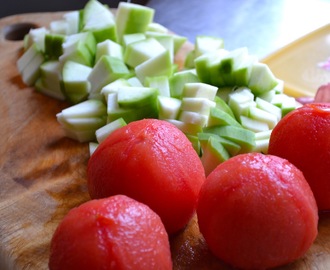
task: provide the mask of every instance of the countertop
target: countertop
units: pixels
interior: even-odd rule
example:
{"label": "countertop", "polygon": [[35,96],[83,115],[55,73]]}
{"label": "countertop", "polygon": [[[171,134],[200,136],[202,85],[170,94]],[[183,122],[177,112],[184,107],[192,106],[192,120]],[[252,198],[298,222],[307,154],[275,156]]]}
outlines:
{"label": "countertop", "polygon": [[[196,35],[202,34],[216,36],[223,38],[227,49],[231,49],[246,46],[250,52],[262,58],[300,37],[330,22],[329,9],[330,11],[330,0],[248,0],[207,0],[203,1],[197,0],[152,0],[148,1],[142,0],[134,0],[131,2],[142,3],[146,3],[146,5],[155,9],[155,21],[162,24],[178,34],[185,36],[193,43]],[[0,17],[29,12],[52,11],[60,11],[78,9],[82,8],[87,1],[75,0],[59,0],[55,1],[33,0],[25,0],[23,6],[20,0],[12,0],[1,4],[0,11]],[[119,1],[104,0],[99,1],[112,7],[116,7]]]}

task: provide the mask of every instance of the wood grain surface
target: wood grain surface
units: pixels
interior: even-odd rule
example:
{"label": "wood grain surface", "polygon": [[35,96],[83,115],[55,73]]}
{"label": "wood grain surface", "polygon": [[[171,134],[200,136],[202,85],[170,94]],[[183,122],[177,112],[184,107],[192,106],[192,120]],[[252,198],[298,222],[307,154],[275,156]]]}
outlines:
{"label": "wood grain surface", "polygon": [[[89,199],[86,184],[86,166],[89,156],[87,144],[79,143],[65,137],[54,115],[69,105],[40,94],[33,89],[24,85],[16,69],[16,62],[22,51],[22,40],[12,40],[16,34],[12,31],[21,29],[23,23],[31,23],[37,26],[48,26],[50,21],[61,18],[62,12],[54,13],[23,14],[0,19],[0,177],[0,270],[15,269],[48,269],[49,243],[56,226],[70,209],[84,202]],[[173,257],[174,269],[232,269],[216,258],[210,253],[204,240],[199,231],[195,216],[189,224],[187,228],[170,239]],[[330,269],[330,214],[322,214],[320,217],[318,238],[305,256],[292,264],[283,267],[278,269]],[[182,61],[184,53],[191,48],[188,44],[178,57],[178,61]]]}

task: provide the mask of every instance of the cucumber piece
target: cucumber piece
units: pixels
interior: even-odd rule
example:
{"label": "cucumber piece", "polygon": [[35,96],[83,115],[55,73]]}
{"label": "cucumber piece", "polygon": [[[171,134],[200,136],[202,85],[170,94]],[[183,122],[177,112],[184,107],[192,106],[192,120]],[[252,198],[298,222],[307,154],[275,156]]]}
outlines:
{"label": "cucumber piece", "polygon": [[241,125],[233,116],[222,110],[216,107],[215,108],[211,108],[207,125],[208,127],[217,126],[221,126],[228,125],[232,126],[241,127]]}
{"label": "cucumber piece", "polygon": [[44,27],[40,27],[38,28],[30,29],[29,33],[25,36],[24,43],[24,50],[26,51],[28,48],[34,44],[35,44],[36,48],[42,52],[44,52],[45,48],[45,37],[49,32],[49,30]]}
{"label": "cucumber piece", "polygon": [[149,77],[158,76],[165,76],[169,77],[172,75],[173,69],[173,65],[171,61],[171,57],[169,52],[165,50],[164,52],[156,56],[151,58],[146,61],[135,67],[135,71],[136,75],[143,85],[145,81],[145,78]]}
{"label": "cucumber piece", "polygon": [[175,73],[169,78],[170,88],[170,93],[172,97],[178,98],[182,98],[184,89],[186,84],[189,83],[195,83],[199,82],[197,75],[192,72],[188,71],[180,71]]}
{"label": "cucumber piece", "polygon": [[182,101],[179,99],[174,98],[167,96],[163,96],[159,95],[158,98],[158,105],[159,115],[159,119],[175,119],[178,117],[180,110]]}
{"label": "cucumber piece", "polygon": [[271,102],[273,104],[281,109],[281,114],[283,118],[286,114],[297,108],[297,104],[295,98],[293,97],[288,96],[285,94],[275,94]]}
{"label": "cucumber piece", "polygon": [[[218,96],[215,96],[214,100],[216,103],[216,108],[221,109],[219,110],[223,111],[231,116],[235,119],[235,116],[232,110],[226,102],[226,101],[219,96],[218,97],[219,93],[220,92],[223,90],[218,90],[217,95]],[[231,93],[231,90],[230,91]]]}
{"label": "cucumber piece", "polygon": [[94,142],[89,142],[89,153],[91,157],[92,155],[95,151],[99,145],[98,143]]}
{"label": "cucumber piece", "polygon": [[196,112],[188,111],[181,111],[178,118],[181,122],[197,125],[203,127],[205,127],[208,121],[208,116]]}
{"label": "cucumber piece", "polygon": [[61,85],[60,65],[58,61],[54,60],[50,61],[47,61],[43,63],[40,67],[40,77],[35,84],[36,90],[48,96],[61,100],[65,100],[65,97],[62,92]]}
{"label": "cucumber piece", "polygon": [[95,65],[92,70],[88,78],[91,85],[91,89],[90,91],[89,98],[96,98],[100,96],[101,89],[108,84],[120,78],[127,78],[130,76],[130,72],[124,62],[117,58],[112,57],[107,55],[103,55]]}
{"label": "cucumber piece", "polygon": [[116,17],[117,35],[120,42],[122,39],[123,35],[127,34],[138,33],[142,33],[146,32],[150,24],[153,20],[154,14],[155,13],[154,9],[144,6],[136,4],[125,2],[120,2],[117,9]]}
{"label": "cucumber piece", "polygon": [[149,104],[154,104],[153,107],[157,107],[157,102],[158,90],[154,88],[140,87],[121,87],[118,91],[118,103],[120,107],[127,108],[137,108],[146,106]]}
{"label": "cucumber piece", "polygon": [[91,85],[87,77],[91,74],[92,68],[88,66],[72,61],[68,61],[64,63],[62,71],[62,78],[63,92],[67,100],[71,103],[76,104],[84,100],[88,97],[90,90]]}
{"label": "cucumber piece", "polygon": [[23,55],[19,58],[17,62],[17,66],[18,70],[22,77],[23,82],[28,86],[33,86],[39,77],[40,73],[40,66],[44,61],[45,60],[44,56],[42,52],[38,47],[37,44],[34,44],[30,46],[28,50],[23,53]]}
{"label": "cucumber piece", "polygon": [[102,102],[98,100],[87,100],[77,104],[69,107],[63,110],[62,110],[60,114],[65,118],[76,118],[83,117],[81,118],[94,117],[102,117],[106,115],[107,114],[106,107],[103,102]]}
{"label": "cucumber piece", "polygon": [[67,37],[66,41],[63,44],[63,54],[59,57],[59,61],[63,64],[67,61],[73,61],[85,65],[92,67],[94,65],[94,61],[96,48],[96,41],[94,37],[91,33],[79,33]]}
{"label": "cucumber piece", "polygon": [[201,156],[202,152],[201,154],[201,148],[200,143],[198,139],[198,136],[197,135],[193,135],[187,134],[186,136],[191,143],[194,149],[199,156]]}
{"label": "cucumber piece", "polygon": [[237,120],[239,120],[241,115],[248,116],[249,116],[249,108],[253,106],[256,106],[254,99],[254,95],[252,94],[251,90],[245,87],[241,87],[230,93],[228,99],[228,104],[231,109],[233,112]]}
{"label": "cucumber piece", "polygon": [[224,40],[221,38],[211,36],[201,35],[197,35],[195,39],[195,57],[198,57],[206,53],[212,52],[217,50],[220,49],[224,48]]}
{"label": "cucumber piece", "polygon": [[278,83],[277,79],[276,78],[270,69],[266,64],[258,62],[254,63],[253,62],[250,78],[247,86],[251,89],[252,93],[256,96],[260,95],[274,88]]}
{"label": "cucumber piece", "polygon": [[202,130],[207,133],[213,133],[218,135],[219,136],[234,142],[241,146],[239,153],[245,153],[250,152],[254,149],[255,145],[255,133],[251,131],[244,128],[233,126],[225,125],[227,126],[221,126],[207,127]]}
{"label": "cucumber piece", "polygon": [[208,84],[197,82],[191,82],[193,83],[188,83],[184,84],[183,93],[182,97],[188,97],[205,98],[213,101],[215,98],[218,88],[214,86]]}
{"label": "cucumber piece", "polygon": [[96,133],[96,139],[98,143],[102,143],[112,132],[126,125],[126,123],[123,118],[117,118],[119,119],[115,120],[96,130],[95,135]]}
{"label": "cucumber piece", "polygon": [[176,119],[167,119],[167,121],[174,125],[179,129],[185,134],[192,135],[197,135],[197,134],[202,132],[203,130],[201,126],[199,125],[194,124],[186,122],[181,121]]}
{"label": "cucumber piece", "polygon": [[100,93],[104,95],[106,102],[108,99],[108,95],[111,93],[118,93],[118,90],[122,87],[131,86],[127,80],[128,79],[120,78],[108,84],[102,88]]}
{"label": "cucumber piece", "polygon": [[97,61],[102,57],[100,56],[107,55],[116,58],[120,59],[122,61],[124,60],[123,53],[123,49],[121,45],[109,39],[102,42],[101,42],[96,45],[95,62],[99,62]]}
{"label": "cucumber piece", "polygon": [[268,112],[253,106],[249,108],[249,117],[258,121],[263,122],[267,124],[269,129],[273,129],[277,123],[278,121],[277,116]]}
{"label": "cucumber piece", "polygon": [[245,116],[243,115],[241,115],[240,118],[240,122],[243,127],[256,133],[256,132],[260,132],[269,130],[269,127],[267,123],[263,121],[257,119],[253,119]]}
{"label": "cucumber piece", "polygon": [[201,161],[204,167],[206,176],[210,174],[219,164],[229,159],[230,157],[229,153],[227,151],[223,145],[219,142],[216,137],[212,136],[210,136],[207,143],[206,143],[205,147],[202,147],[202,152]]}
{"label": "cucumber piece", "polygon": [[66,135],[67,136],[80,142],[88,142],[95,141],[96,137],[95,133],[97,129],[98,129],[106,124],[106,107],[101,101],[95,100],[88,100],[81,103],[77,104],[65,109],[61,112],[56,115],[58,121],[62,127]]}
{"label": "cucumber piece", "polygon": [[144,62],[165,52],[166,50],[156,39],[152,38],[145,38],[147,39],[140,40],[135,42],[129,43],[126,47],[124,54],[124,62],[129,66],[134,68]]}
{"label": "cucumber piece", "polygon": [[167,97],[170,97],[170,89],[169,78],[166,76],[155,76],[153,77],[147,77],[145,80],[144,84],[146,87],[157,88],[159,92],[159,95]]}
{"label": "cucumber piece", "polygon": [[52,59],[56,60],[63,54],[63,50],[62,45],[63,44],[65,40],[65,36],[64,35],[56,34],[46,34],[45,37],[45,54],[48,59]]}
{"label": "cucumber piece", "polygon": [[276,117],[277,121],[279,121],[282,117],[282,113],[280,108],[272,104],[272,103],[260,98],[261,97],[256,97],[255,102],[256,100],[256,107],[269,113],[270,113]]}
{"label": "cucumber piece", "polygon": [[210,114],[210,110],[216,106],[216,103],[206,98],[194,97],[183,97],[182,100],[181,110],[186,111],[190,111],[198,113],[204,115],[208,116]]}
{"label": "cucumber piece", "polygon": [[94,36],[97,43],[101,42],[108,39],[115,41],[117,41],[117,35],[115,17],[107,6],[102,4],[96,0],[89,0],[85,6],[83,11],[82,26],[82,31],[91,32]]}
{"label": "cucumber piece", "polygon": [[131,34],[127,34],[123,36],[122,44],[124,47],[125,48],[130,44],[135,42],[144,40],[146,39],[146,35],[143,33],[135,33]]}

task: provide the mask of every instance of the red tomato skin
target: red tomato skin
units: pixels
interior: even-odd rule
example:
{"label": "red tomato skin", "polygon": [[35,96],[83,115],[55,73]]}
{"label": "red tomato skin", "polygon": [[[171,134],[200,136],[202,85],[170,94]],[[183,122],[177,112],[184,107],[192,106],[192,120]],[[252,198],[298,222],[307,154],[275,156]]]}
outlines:
{"label": "red tomato skin", "polygon": [[98,200],[92,200],[78,207],[71,210],[64,218],[57,228],[52,238],[49,265],[50,270],[81,270],[100,269],[104,270],[111,269],[115,270],[161,269],[168,270],[172,269],[172,263],[168,236],[159,216],[148,207],[128,197],[121,195]]}
{"label": "red tomato skin", "polygon": [[130,124],[114,132],[101,144],[90,158],[87,169],[88,181],[88,188],[91,198],[101,198],[118,194],[124,194],[146,204],[160,216],[169,234],[173,234],[181,229],[188,223],[194,212],[200,188],[205,179],[205,174],[203,166],[191,143],[183,133],[173,125],[165,121],[154,119],[147,119],[129,123]]}
{"label": "red tomato skin", "polygon": [[315,199],[309,186],[300,171],[287,161],[278,157],[256,153],[250,153],[236,156],[221,164],[208,176],[201,189],[197,209],[198,225],[211,251],[218,257],[229,264],[242,269],[266,269],[290,263],[303,255],[312,244],[317,235],[318,214]]}
{"label": "red tomato skin", "polygon": [[324,103],[320,104],[312,103],[299,108],[285,116],[275,127],[271,134],[268,153],[279,156],[288,160],[302,171],[314,194],[320,211],[330,209],[330,103]]}

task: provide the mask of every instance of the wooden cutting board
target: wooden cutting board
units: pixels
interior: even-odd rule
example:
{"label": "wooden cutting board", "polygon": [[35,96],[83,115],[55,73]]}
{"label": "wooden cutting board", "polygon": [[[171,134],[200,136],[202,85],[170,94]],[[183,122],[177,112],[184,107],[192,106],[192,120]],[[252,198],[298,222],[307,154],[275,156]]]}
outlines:
{"label": "wooden cutting board", "polygon": [[[40,94],[33,89],[24,85],[16,69],[16,62],[22,51],[22,40],[8,40],[15,38],[26,23],[48,27],[50,21],[60,18],[63,13],[52,13],[24,14],[0,19],[0,177],[0,270],[15,269],[47,269],[50,239],[56,227],[68,210],[84,202],[89,199],[86,186],[86,166],[89,156],[87,144],[79,143],[65,137],[54,115],[69,105]],[[173,256],[174,269],[231,269],[211,254],[199,232],[195,216],[184,231],[171,238],[171,244]],[[330,214],[325,214],[320,217],[319,234],[314,244],[304,257],[292,264],[279,269],[330,269]],[[177,58],[182,61],[182,56],[191,48],[188,44]]]}

